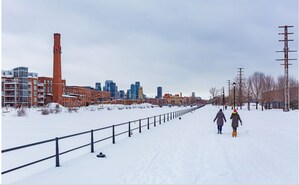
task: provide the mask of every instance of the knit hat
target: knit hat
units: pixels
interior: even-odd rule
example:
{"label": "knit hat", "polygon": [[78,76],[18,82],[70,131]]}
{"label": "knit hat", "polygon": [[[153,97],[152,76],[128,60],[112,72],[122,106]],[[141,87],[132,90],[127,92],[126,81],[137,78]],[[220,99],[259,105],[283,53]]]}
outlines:
{"label": "knit hat", "polygon": [[235,109],[232,111],[236,113],[238,111]]}

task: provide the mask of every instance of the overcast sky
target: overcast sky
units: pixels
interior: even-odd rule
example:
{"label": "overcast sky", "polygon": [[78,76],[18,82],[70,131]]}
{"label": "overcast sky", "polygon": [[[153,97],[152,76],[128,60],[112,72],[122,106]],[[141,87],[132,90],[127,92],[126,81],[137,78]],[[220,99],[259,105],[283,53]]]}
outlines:
{"label": "overcast sky", "polygon": [[[192,91],[204,98],[210,98],[209,89],[213,86],[227,89],[227,80],[232,81],[237,74],[237,68],[244,68],[245,77],[256,71],[260,71],[275,77],[284,74],[283,67],[274,59],[283,57],[283,53],[275,53],[276,50],[282,50],[283,43],[277,41],[284,38],[277,33],[283,30],[278,28],[279,25],[294,25],[292,38],[296,41],[290,43],[290,49],[298,49],[298,0],[292,0],[142,0],[2,0],[2,70],[8,70],[20,66],[29,67],[29,72],[36,72],[41,76],[52,76],[53,60],[53,33],[61,33],[62,57],[62,77],[66,79],[67,85],[86,85],[94,87],[95,81],[104,84],[105,80],[112,80],[117,83],[119,90],[127,90],[134,81],[140,81],[146,95],[156,95],[157,86],[163,86],[163,93],[182,93],[186,96],[190,96]],[[290,69],[290,74],[298,79],[298,62],[294,61]],[[297,58],[298,54],[291,54],[291,58]]]}

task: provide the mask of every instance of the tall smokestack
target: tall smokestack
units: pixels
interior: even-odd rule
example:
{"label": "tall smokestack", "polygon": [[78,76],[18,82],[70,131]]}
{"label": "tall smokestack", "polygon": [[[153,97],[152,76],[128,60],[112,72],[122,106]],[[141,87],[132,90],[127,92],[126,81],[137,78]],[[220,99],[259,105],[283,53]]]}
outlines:
{"label": "tall smokestack", "polygon": [[60,38],[60,34],[58,33],[54,33],[54,38],[53,57],[53,81],[52,86],[53,92],[53,102],[55,102],[61,104],[62,104],[62,97],[63,89],[61,71],[61,51]]}

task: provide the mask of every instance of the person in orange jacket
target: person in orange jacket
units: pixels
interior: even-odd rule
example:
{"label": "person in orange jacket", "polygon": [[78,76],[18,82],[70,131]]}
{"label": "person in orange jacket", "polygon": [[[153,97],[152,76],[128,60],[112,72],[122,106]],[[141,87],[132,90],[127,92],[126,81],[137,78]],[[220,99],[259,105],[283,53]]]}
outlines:
{"label": "person in orange jacket", "polygon": [[242,121],[239,115],[240,114],[238,114],[236,109],[234,109],[232,114],[231,115],[230,119],[232,119],[232,129],[233,127],[232,137],[237,137],[237,128],[239,125],[239,120],[242,126]]}

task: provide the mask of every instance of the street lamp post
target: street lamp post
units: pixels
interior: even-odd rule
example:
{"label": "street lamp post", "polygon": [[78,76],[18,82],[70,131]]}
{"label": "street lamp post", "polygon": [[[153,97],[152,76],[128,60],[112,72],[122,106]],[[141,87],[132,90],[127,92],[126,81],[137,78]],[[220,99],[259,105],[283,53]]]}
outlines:
{"label": "street lamp post", "polygon": [[233,89],[234,95],[234,110],[235,108],[235,88],[236,84],[237,83],[233,82],[233,86],[234,90]]}
{"label": "street lamp post", "polygon": [[223,111],[224,109],[225,100],[224,91],[224,86],[223,88],[222,98],[223,104]]}

